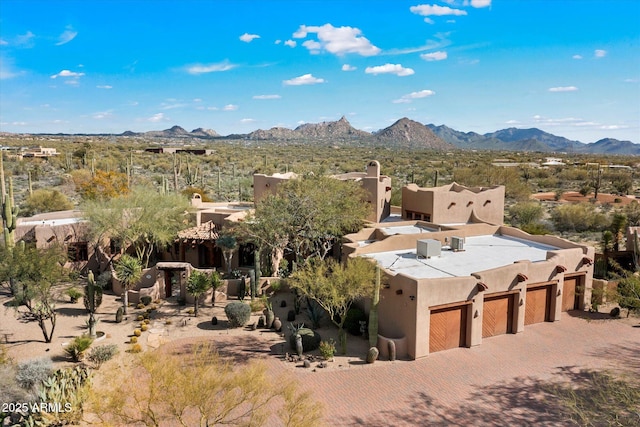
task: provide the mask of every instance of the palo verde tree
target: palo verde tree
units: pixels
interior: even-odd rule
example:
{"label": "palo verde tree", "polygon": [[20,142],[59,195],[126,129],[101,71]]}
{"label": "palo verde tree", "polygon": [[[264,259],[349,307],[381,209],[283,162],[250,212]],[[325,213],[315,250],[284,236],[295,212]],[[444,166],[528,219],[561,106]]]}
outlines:
{"label": "palo verde tree", "polygon": [[326,310],[331,320],[339,329],[339,338],[342,354],[346,353],[346,333],[343,326],[348,312],[355,300],[373,295],[376,272],[375,265],[366,259],[357,257],[348,259],[346,263],[340,263],[331,258],[324,260],[317,258],[310,259],[287,279],[289,286],[300,291],[305,296],[315,301]]}
{"label": "palo verde tree", "polygon": [[[270,416],[276,416],[282,426],[314,427],[323,425],[320,405],[312,399],[310,393],[301,391],[296,383],[286,377],[271,378],[263,364],[253,361],[234,370],[234,364],[222,358],[211,344],[194,345],[191,354],[169,355],[146,351],[133,367],[124,370],[93,387],[86,411],[96,415],[106,425],[134,425],[156,426],[175,423],[186,426],[200,426],[229,425],[256,426],[271,425]],[[144,378],[144,381],[128,381],[131,376]]]}
{"label": "palo verde tree", "polygon": [[45,342],[51,343],[56,325],[55,296],[55,287],[67,276],[63,266],[67,259],[66,252],[59,246],[43,249],[19,245],[13,248],[0,248],[0,282],[13,282],[12,290],[14,297],[15,307],[20,317],[25,320],[36,322],[42,331]]}
{"label": "palo verde tree", "polygon": [[139,281],[142,276],[142,265],[139,259],[126,254],[125,254],[115,263],[115,270],[117,277],[121,284],[123,289],[122,297],[124,314],[127,314],[128,300],[128,291]]}
{"label": "palo verde tree", "polygon": [[208,275],[200,271],[194,270],[190,275],[186,285],[186,291],[194,297],[194,317],[198,317],[199,300],[201,296],[205,294],[208,290],[212,288],[212,281]]}
{"label": "palo verde tree", "polygon": [[189,225],[190,221],[188,214],[190,206],[186,198],[178,194],[161,194],[153,189],[144,187],[136,187],[133,191],[122,196],[106,200],[95,200],[87,202],[83,206],[84,214],[90,225],[90,232],[94,240],[100,245],[107,243],[110,238],[119,241],[123,249],[134,247],[137,256],[147,268],[158,248],[173,242],[178,231]]}

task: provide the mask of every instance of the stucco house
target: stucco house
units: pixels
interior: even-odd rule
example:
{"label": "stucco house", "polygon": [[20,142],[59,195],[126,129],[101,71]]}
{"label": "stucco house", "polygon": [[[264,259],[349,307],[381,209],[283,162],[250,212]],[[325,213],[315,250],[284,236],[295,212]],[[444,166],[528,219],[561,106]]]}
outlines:
{"label": "stucco house", "polygon": [[456,183],[436,188],[420,188],[412,184],[403,189],[402,218],[390,217],[384,222],[373,224],[357,233],[345,236],[343,240],[343,258],[357,256],[370,258],[380,265],[387,276],[387,283],[381,291],[379,309],[379,349],[383,358],[387,356],[389,339],[395,342],[398,357],[420,358],[435,352],[457,347],[473,347],[495,335],[525,333],[530,324],[559,321],[569,310],[583,310],[589,308],[592,288],[594,248],[551,236],[532,236],[518,229],[502,225],[504,187],[482,188],[467,188]]}

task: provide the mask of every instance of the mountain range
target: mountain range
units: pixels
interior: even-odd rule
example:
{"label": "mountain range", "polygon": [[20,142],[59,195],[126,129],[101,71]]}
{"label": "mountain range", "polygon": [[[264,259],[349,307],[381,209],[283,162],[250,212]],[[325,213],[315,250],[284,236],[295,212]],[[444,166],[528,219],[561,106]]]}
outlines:
{"label": "mountain range", "polygon": [[524,129],[510,128],[484,134],[457,131],[444,125],[437,126],[432,124],[425,125],[407,118],[400,119],[387,128],[371,133],[354,128],[345,117],[335,121],[303,124],[294,129],[276,127],[266,130],[260,129],[247,134],[233,134],[221,137],[215,130],[199,128],[190,132],[177,125],[165,130],[138,133],[129,131],[123,133],[119,136],[151,138],[189,138],[255,141],[281,143],[307,143],[350,146],[385,146],[395,148],[449,150],[459,149],[472,150],[527,151],[631,155],[640,155],[640,144],[608,138],[587,144],[551,134],[536,128]]}

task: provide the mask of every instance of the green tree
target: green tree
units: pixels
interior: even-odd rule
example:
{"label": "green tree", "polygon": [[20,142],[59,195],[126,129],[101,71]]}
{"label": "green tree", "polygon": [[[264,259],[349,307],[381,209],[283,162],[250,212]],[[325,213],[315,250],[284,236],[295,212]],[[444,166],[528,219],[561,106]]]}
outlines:
{"label": "green tree", "polygon": [[612,233],[614,238],[613,245],[613,251],[620,251],[620,245],[623,239],[627,224],[627,217],[622,213],[617,212],[613,216],[611,222],[610,229]]}
{"label": "green tree", "polygon": [[128,291],[139,281],[142,276],[142,265],[139,259],[126,254],[125,254],[115,263],[115,271],[118,279],[122,285],[123,289],[122,297],[124,314],[127,314],[128,300]]}
{"label": "green tree", "polygon": [[640,277],[635,275],[628,275],[622,278],[618,283],[617,290],[618,303],[621,308],[627,309],[627,318],[631,311],[640,311]]}
{"label": "green tree", "polygon": [[210,289],[212,288],[212,280],[206,274],[196,270],[194,270],[190,275],[186,285],[186,291],[191,294],[194,298],[194,314],[196,318],[198,316],[199,298],[204,294]]}
{"label": "green tree", "polygon": [[109,238],[118,240],[124,249],[131,247],[135,248],[136,254],[146,268],[158,249],[172,242],[179,231],[189,225],[190,221],[188,214],[190,207],[189,203],[183,196],[174,194],[161,194],[147,187],[136,187],[133,191],[125,195],[107,200],[96,200],[87,202],[83,206],[84,214],[90,225],[90,233],[98,245],[107,243]]}
{"label": "green tree", "polygon": [[601,213],[597,212],[593,205],[585,203],[578,204],[568,204],[557,206],[551,213],[551,219],[557,231],[574,231],[578,232],[591,231],[601,231],[605,229],[607,225],[606,217]]}
{"label": "green tree", "polygon": [[228,275],[231,273],[231,263],[233,254],[237,247],[237,242],[236,237],[231,234],[225,233],[221,233],[215,243],[216,246],[222,250]]}
{"label": "green tree", "polygon": [[305,296],[314,300],[327,311],[332,322],[338,327],[340,344],[342,353],[346,353],[346,333],[344,329],[344,324],[349,310],[354,301],[360,298],[372,296],[373,292],[376,274],[375,265],[367,259],[357,257],[348,259],[346,263],[342,264],[330,258],[326,260],[315,258],[310,259],[287,279],[289,286],[300,291]]}
{"label": "green tree", "polygon": [[[111,375],[93,388],[86,412],[94,413],[107,425],[134,425],[156,426],[177,423],[184,426],[206,426],[223,425],[262,426],[267,424],[272,414],[278,417],[281,426],[298,427],[314,427],[323,425],[320,405],[313,400],[309,392],[301,392],[297,384],[287,377],[272,378],[267,373],[265,365],[253,361],[236,370],[234,364],[221,358],[211,344],[201,344],[193,346],[192,354],[170,355],[147,351],[132,368],[120,370],[119,375]],[[133,377],[142,377],[144,381],[129,381]]]}
{"label": "green tree", "polygon": [[69,210],[74,208],[73,203],[62,193],[54,189],[37,189],[27,198],[21,207],[21,214],[25,216],[30,216],[41,213]]}
{"label": "green tree", "polygon": [[63,266],[67,259],[66,252],[59,246],[43,249],[32,247],[17,246],[11,249],[0,248],[0,282],[13,282],[13,291],[18,315],[24,320],[37,322],[42,332],[46,343],[51,343],[56,325],[57,315],[55,309],[55,288],[66,276]]}

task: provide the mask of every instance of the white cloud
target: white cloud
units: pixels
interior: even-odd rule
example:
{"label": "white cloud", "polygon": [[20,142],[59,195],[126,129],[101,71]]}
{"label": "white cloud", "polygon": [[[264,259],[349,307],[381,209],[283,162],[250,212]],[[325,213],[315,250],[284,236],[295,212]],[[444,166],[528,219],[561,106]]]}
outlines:
{"label": "white cloud", "polygon": [[306,38],[308,34],[313,33],[317,35],[318,41],[307,40],[302,44],[314,54],[321,50],[325,50],[333,54],[340,55],[351,53],[356,53],[362,56],[373,56],[378,54],[381,50],[370,42],[367,38],[363,37],[360,29],[347,26],[339,27],[335,27],[330,24],[326,24],[321,26],[311,26],[301,25],[297,31],[293,34],[293,38]]}
{"label": "white cloud", "polygon": [[597,58],[602,58],[606,56],[607,55],[607,51],[606,50],[598,49],[594,51],[594,57]]}
{"label": "white cloud", "polygon": [[435,24],[435,21],[433,19],[426,17],[424,18],[424,22],[431,25]]}
{"label": "white cloud", "polygon": [[234,111],[238,110],[238,106],[233,104],[228,104],[223,107],[223,111]]}
{"label": "white cloud", "polygon": [[51,79],[55,79],[58,77],[63,77],[67,78],[69,77],[73,78],[77,78],[85,75],[85,73],[73,72],[69,70],[61,70],[60,72],[49,77],[53,78]]}
{"label": "white cloud", "polygon": [[475,8],[482,8],[491,6],[491,0],[471,0],[470,5]]}
{"label": "white cloud", "polygon": [[288,46],[292,48],[296,47],[297,43],[296,41],[289,39],[284,42],[284,45]]}
{"label": "white cloud", "polygon": [[356,67],[352,66],[348,64],[343,64],[341,68],[342,71],[352,71],[356,70]]}
{"label": "white cloud", "polygon": [[2,39],[0,39],[0,46],[5,46],[9,44],[8,42]]}
{"label": "white cloud", "polygon": [[420,90],[422,91],[413,92],[402,96],[402,98],[407,99],[418,99],[427,97],[435,95],[435,92],[431,90]]}
{"label": "white cloud", "polygon": [[252,97],[253,99],[260,100],[280,99],[281,99],[281,96],[276,94],[271,94],[269,95],[256,95]]}
{"label": "white cloud", "polygon": [[15,39],[15,40],[14,44],[18,46],[28,48],[33,47],[34,44],[33,39],[35,38],[35,34],[30,31],[26,31],[28,32],[23,35],[18,35]]}
{"label": "white cloud", "polygon": [[422,4],[424,5],[411,6],[410,11],[415,14],[422,16],[444,16],[449,15],[460,16],[467,15],[466,11],[459,9],[455,9],[445,6],[434,5],[430,5]]}
{"label": "white cloud", "polygon": [[509,120],[504,123],[511,125],[520,124],[520,121],[516,120]]}
{"label": "white cloud", "polygon": [[205,64],[197,64],[187,67],[187,73],[196,75],[214,72],[222,72],[230,70],[237,67],[235,64],[231,64],[227,61],[219,63]]}
{"label": "white cloud", "polygon": [[322,83],[326,83],[324,79],[315,77],[311,74],[307,74],[291,79],[282,81],[284,85],[292,86],[305,85],[310,85]]}
{"label": "white cloud", "polygon": [[100,120],[110,118],[114,115],[109,111],[104,111],[106,112],[98,112],[93,114],[92,117],[93,119]]}
{"label": "white cloud", "polygon": [[377,75],[378,74],[394,74],[398,76],[408,76],[414,74],[414,70],[410,68],[406,68],[399,64],[392,64],[388,63],[380,66],[368,67],[365,69],[365,73]]}
{"label": "white cloud", "polygon": [[110,85],[99,85],[95,87],[98,87],[96,88],[103,89],[110,89],[114,88]]}
{"label": "white cloud", "polygon": [[255,119],[249,118],[244,118],[239,121],[242,123],[252,123],[256,121]]}
{"label": "white cloud", "polygon": [[148,121],[153,123],[157,123],[162,121],[166,121],[168,120],[163,113],[158,113],[146,119]]}
{"label": "white cloud", "polygon": [[437,52],[422,54],[420,56],[423,60],[428,61],[438,61],[446,59],[448,58],[447,52],[443,51],[437,51]]}
{"label": "white cloud", "polygon": [[413,99],[419,99],[424,98],[435,95],[435,92],[431,90],[422,90],[420,91],[414,92],[407,94],[404,95],[399,99],[394,100],[393,103],[408,103],[412,102]]}
{"label": "white cloud", "polygon": [[571,92],[576,91],[579,89],[577,87],[573,86],[566,86],[564,87],[553,87],[548,89],[549,92]]}
{"label": "white cloud", "polygon": [[240,40],[244,42],[249,43],[255,39],[260,38],[260,36],[256,34],[253,34],[245,33],[239,37]]}
{"label": "white cloud", "polygon": [[67,26],[67,28],[58,38],[58,42],[54,45],[58,46],[63,45],[70,42],[71,41],[77,36],[78,32],[74,30],[71,26]]}
{"label": "white cloud", "polygon": [[576,54],[577,55],[573,55],[572,58],[572,59],[579,60],[583,59],[582,55]]}

